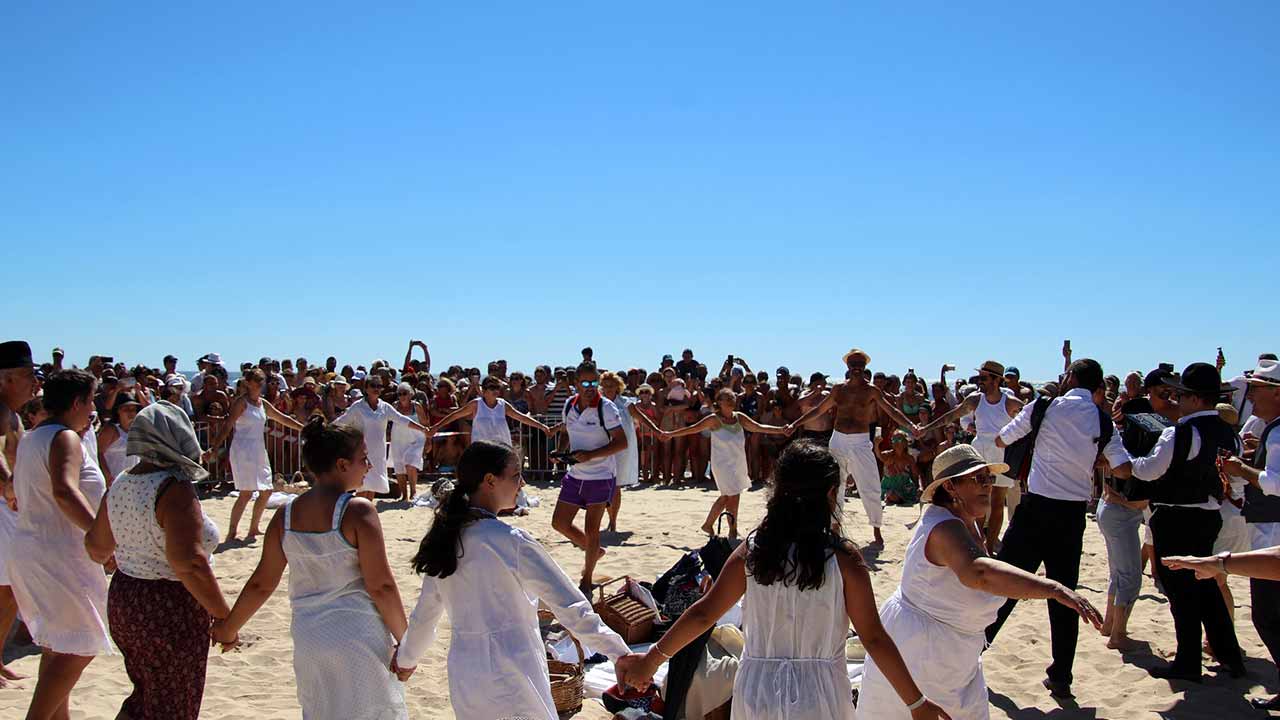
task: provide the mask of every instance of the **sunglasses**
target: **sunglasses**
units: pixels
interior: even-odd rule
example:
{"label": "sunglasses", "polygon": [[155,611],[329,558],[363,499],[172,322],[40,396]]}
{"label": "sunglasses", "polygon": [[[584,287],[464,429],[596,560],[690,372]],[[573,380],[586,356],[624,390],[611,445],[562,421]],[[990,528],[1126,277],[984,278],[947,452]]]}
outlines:
{"label": "sunglasses", "polygon": [[381,389],[385,386],[380,383],[366,383],[366,387],[370,389]]}
{"label": "sunglasses", "polygon": [[972,480],[980,486],[992,486],[995,481],[995,477],[988,469],[984,469],[968,476]]}
{"label": "sunglasses", "polygon": [[579,385],[584,388],[594,388],[599,387],[600,382],[596,381],[585,381],[579,381]]}

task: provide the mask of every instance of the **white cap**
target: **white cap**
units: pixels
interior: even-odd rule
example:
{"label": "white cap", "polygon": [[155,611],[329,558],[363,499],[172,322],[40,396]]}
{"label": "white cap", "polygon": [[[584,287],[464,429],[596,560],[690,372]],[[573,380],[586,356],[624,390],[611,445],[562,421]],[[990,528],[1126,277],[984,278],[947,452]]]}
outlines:
{"label": "white cap", "polygon": [[222,359],[219,353],[213,352],[215,353],[210,353],[206,356],[206,360],[210,363],[218,365],[222,365]]}

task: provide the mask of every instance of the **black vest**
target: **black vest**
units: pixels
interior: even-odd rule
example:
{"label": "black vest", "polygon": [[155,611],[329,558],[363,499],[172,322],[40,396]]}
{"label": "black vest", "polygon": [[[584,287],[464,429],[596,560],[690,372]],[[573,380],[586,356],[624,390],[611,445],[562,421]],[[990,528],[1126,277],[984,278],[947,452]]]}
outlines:
{"label": "black vest", "polygon": [[[1192,505],[1208,502],[1211,497],[1221,502],[1224,496],[1216,461],[1220,450],[1233,451],[1237,447],[1235,431],[1215,414],[1193,418],[1176,426],[1174,440],[1174,455],[1168,472],[1154,483],[1150,497],[1151,502],[1176,505]],[[1188,459],[1192,437],[1192,427],[1199,433],[1201,445],[1196,458]]]}
{"label": "black vest", "polygon": [[[1280,497],[1267,495],[1260,489],[1248,483],[1244,489],[1244,501],[1243,514],[1247,523],[1280,522]],[[1252,463],[1253,468],[1266,469],[1267,451],[1266,443],[1271,432],[1280,425],[1280,418],[1276,418],[1267,424],[1261,438]]]}

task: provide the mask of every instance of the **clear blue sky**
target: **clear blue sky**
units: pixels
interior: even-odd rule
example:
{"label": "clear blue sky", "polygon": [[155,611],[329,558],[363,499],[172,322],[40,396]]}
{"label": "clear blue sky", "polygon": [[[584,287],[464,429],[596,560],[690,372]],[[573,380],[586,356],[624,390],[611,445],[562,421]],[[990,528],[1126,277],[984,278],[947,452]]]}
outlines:
{"label": "clear blue sky", "polygon": [[[758,366],[833,371],[850,345],[869,349],[875,367],[893,372],[998,359],[1040,379],[1059,371],[1062,338],[1112,371],[1209,359],[1223,345],[1233,373],[1280,344],[1275,325],[1247,314],[1276,287],[1280,230],[1280,2],[930,3],[502,3],[222,3],[199,10],[182,3],[7,2],[0,7],[0,235],[5,248],[4,336],[28,338],[42,355],[57,343],[79,364],[94,352],[156,364],[167,351],[189,360],[214,349],[233,362],[265,355],[399,360],[409,336],[427,340],[438,362],[478,364],[502,355],[516,367],[569,363],[589,343],[605,365],[656,365],[659,355],[691,347],[710,365],[732,351]],[[1155,306],[1168,307],[1166,321],[1146,319]]]}

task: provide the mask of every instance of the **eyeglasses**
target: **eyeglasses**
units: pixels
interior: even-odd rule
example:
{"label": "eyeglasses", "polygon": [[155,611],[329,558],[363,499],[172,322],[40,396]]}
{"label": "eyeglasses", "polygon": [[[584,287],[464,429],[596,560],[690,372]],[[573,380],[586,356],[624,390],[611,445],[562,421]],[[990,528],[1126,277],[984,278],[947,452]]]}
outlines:
{"label": "eyeglasses", "polygon": [[599,387],[600,382],[596,381],[588,381],[584,380],[579,382],[580,386],[584,388],[594,388]]}
{"label": "eyeglasses", "polygon": [[377,383],[366,383],[366,387],[370,389],[383,389],[384,385]]}
{"label": "eyeglasses", "polygon": [[980,486],[992,486],[995,481],[995,477],[989,470],[985,468],[969,476],[972,480]]}

